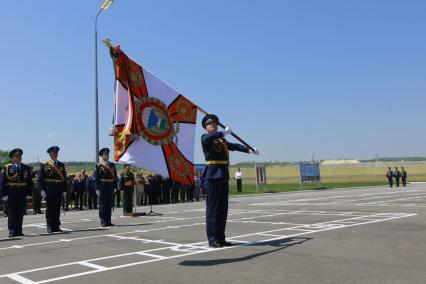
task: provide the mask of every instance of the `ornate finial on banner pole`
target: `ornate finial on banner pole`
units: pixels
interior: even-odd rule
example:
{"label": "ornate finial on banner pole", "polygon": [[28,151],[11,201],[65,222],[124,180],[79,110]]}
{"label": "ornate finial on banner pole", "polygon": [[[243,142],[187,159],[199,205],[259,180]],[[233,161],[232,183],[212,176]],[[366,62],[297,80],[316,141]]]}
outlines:
{"label": "ornate finial on banner pole", "polygon": [[103,40],[103,41],[106,46],[110,48],[114,48],[114,46],[112,44],[110,39],[106,38]]}

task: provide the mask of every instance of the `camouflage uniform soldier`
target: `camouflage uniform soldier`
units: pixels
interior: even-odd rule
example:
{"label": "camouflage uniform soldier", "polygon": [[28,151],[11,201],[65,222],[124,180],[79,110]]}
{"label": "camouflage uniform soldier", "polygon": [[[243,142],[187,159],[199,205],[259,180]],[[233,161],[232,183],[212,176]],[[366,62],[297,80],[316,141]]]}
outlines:
{"label": "camouflage uniform soldier", "polygon": [[135,181],[135,177],[133,173],[131,172],[131,168],[130,164],[126,164],[124,167],[124,171],[121,175],[120,184],[120,190],[123,191],[123,214],[128,213],[132,213],[133,209],[133,198]]}

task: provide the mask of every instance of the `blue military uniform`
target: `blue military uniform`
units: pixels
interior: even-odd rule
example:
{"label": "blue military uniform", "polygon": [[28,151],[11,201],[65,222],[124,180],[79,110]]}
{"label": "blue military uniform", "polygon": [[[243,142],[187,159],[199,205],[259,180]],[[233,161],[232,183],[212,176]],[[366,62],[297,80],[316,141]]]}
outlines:
{"label": "blue military uniform", "polygon": [[[114,199],[114,191],[117,190],[118,186],[117,172],[114,163],[102,161],[96,165],[94,174],[96,191],[99,191],[100,194],[99,199],[99,215],[102,227],[110,226],[114,225],[111,223],[112,207]],[[99,155],[101,156],[104,151],[109,151],[108,147],[100,150]]]}
{"label": "blue military uniform", "polygon": [[[2,197],[7,197],[8,211],[8,221],[9,237],[14,237],[23,236],[22,229],[23,217],[26,210],[26,200],[32,196],[32,188],[33,188],[31,168],[23,163],[18,164],[9,164],[4,167],[0,177],[0,188]],[[14,149],[8,154],[11,156],[18,152],[23,153],[21,149]]]}
{"label": "blue military uniform", "polygon": [[[204,186],[207,194],[206,205],[206,228],[209,245],[214,246],[221,246],[226,244],[225,237],[225,232],[228,209],[229,185],[229,172],[228,168],[229,162],[229,151],[237,151],[249,153],[249,148],[239,144],[230,143],[224,139],[224,132],[218,132],[204,134],[201,138],[202,147],[207,165],[203,173]],[[213,115],[208,115],[202,120],[204,129],[210,118],[213,119],[218,123],[218,118]]]}
{"label": "blue military uniform", "polygon": [[[60,225],[61,225],[60,218],[60,213],[62,202],[63,195],[67,192],[66,175],[65,165],[61,162],[56,160],[56,161],[49,160],[40,166],[39,186],[40,190],[46,192],[46,213],[47,231],[50,233],[57,232],[61,232]],[[46,153],[50,153],[54,151],[58,152],[60,147],[54,146],[48,149]]]}

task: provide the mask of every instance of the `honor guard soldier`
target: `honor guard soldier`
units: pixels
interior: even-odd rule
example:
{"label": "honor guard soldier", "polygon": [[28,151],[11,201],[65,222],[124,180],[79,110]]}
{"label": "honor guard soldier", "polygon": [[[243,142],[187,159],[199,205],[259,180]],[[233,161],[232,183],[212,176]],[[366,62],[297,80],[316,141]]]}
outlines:
{"label": "honor guard soldier", "polygon": [[0,186],[2,198],[4,202],[7,202],[8,206],[8,222],[9,236],[10,238],[22,236],[24,235],[22,231],[23,216],[26,210],[26,200],[31,198],[33,185],[31,168],[25,164],[21,163],[23,152],[21,149],[17,148],[9,152],[9,156],[12,160],[14,162],[5,166],[2,173]]}
{"label": "honor guard soldier", "polygon": [[58,161],[58,153],[60,149],[58,146],[52,146],[47,151],[50,157],[48,161],[40,165],[39,187],[41,190],[41,195],[46,201],[46,215],[47,229],[48,233],[63,232],[60,228],[60,212],[62,203],[62,199],[66,199],[67,190],[65,165],[62,162]]}
{"label": "honor guard soldier", "polygon": [[248,147],[238,144],[230,143],[223,137],[233,132],[228,127],[222,132],[217,130],[219,121],[218,116],[211,114],[207,114],[202,121],[202,126],[206,129],[207,133],[201,136],[201,142],[206,161],[206,167],[203,174],[205,188],[207,193],[206,208],[206,229],[209,246],[216,248],[233,245],[225,240],[225,230],[228,211],[229,179],[229,151],[237,151],[249,153],[259,154],[257,150],[251,152]]}
{"label": "honor guard soldier", "polygon": [[406,186],[407,178],[407,172],[406,172],[404,167],[401,167],[401,177],[403,185],[404,188]]}
{"label": "honor guard soldier", "polygon": [[400,170],[399,172],[398,167],[395,167],[394,175],[396,183],[396,186],[399,187],[401,174],[400,175]]}
{"label": "honor guard soldier", "polygon": [[102,159],[96,166],[94,175],[95,179],[95,183],[96,193],[99,198],[99,214],[101,222],[101,227],[115,226],[111,222],[112,208],[114,195],[117,190],[118,181],[117,180],[117,174],[116,169],[114,163],[109,162],[109,155],[110,151],[107,147],[100,150],[99,155]]}
{"label": "honor guard soldier", "polygon": [[123,212],[124,214],[133,212],[133,198],[135,181],[135,177],[133,173],[131,171],[131,165],[127,163],[124,167],[124,171],[121,175],[120,184],[120,190],[123,191]]}
{"label": "honor guard soldier", "polygon": [[389,187],[392,187],[393,185],[393,177],[394,175],[392,169],[391,171],[391,167],[388,167],[388,170],[386,174],[387,179],[388,177]]}

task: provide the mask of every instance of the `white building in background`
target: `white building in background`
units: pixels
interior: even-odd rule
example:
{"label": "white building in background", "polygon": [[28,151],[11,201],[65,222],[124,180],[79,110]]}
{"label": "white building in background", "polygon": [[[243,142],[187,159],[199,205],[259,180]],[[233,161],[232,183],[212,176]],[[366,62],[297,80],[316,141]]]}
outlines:
{"label": "white building in background", "polygon": [[320,165],[325,165],[323,166],[330,165],[337,165],[354,164],[358,164],[362,163],[358,160],[350,159],[343,159],[341,160],[325,160],[320,163]]}

